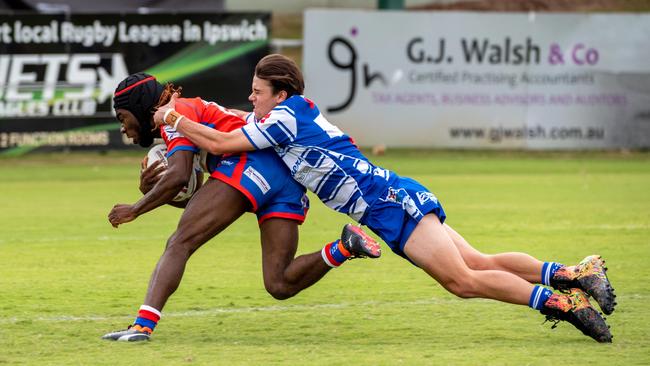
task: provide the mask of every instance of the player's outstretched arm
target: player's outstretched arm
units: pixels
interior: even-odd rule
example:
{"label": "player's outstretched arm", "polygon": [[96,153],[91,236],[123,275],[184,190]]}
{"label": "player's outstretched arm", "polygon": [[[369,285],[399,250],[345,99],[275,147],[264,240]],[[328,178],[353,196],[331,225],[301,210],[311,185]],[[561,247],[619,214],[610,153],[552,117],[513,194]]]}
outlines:
{"label": "player's outstretched arm", "polygon": [[224,133],[192,121],[184,119],[176,125],[176,130],[180,132],[201,148],[206,150],[212,154],[219,155],[229,153],[237,153],[255,150],[254,146],[250,142],[240,128],[227,133]]}
{"label": "player's outstretched arm", "polygon": [[149,191],[138,201],[134,205],[126,204],[118,204],[114,206],[108,216],[110,223],[116,228],[121,224],[133,221],[139,216],[158,207],[171,202],[176,195],[189,181],[190,174],[194,174],[192,167],[193,151],[178,151],[168,158],[168,167],[166,172],[150,191]]}
{"label": "player's outstretched arm", "polygon": [[195,144],[213,154],[217,155],[227,153],[236,153],[255,150],[255,148],[240,129],[225,133],[201,124],[194,121],[174,110],[177,94],[175,93],[167,104],[158,108],[154,114],[154,122],[157,127],[165,124],[170,126],[181,133],[188,138]]}
{"label": "player's outstretched arm", "polygon": [[233,113],[239,117],[243,119],[245,119],[247,115],[251,113],[252,112],[240,110],[238,109],[228,108],[228,112],[229,111]]}

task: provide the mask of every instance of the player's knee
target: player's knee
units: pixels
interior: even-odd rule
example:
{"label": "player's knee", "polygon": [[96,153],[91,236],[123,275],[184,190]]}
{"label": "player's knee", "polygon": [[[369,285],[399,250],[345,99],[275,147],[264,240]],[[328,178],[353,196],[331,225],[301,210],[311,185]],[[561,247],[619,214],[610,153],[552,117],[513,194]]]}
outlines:
{"label": "player's knee", "polygon": [[285,300],[292,297],[297,293],[293,290],[287,284],[280,282],[268,282],[270,283],[265,283],[265,287],[268,293],[274,298],[278,300]]}
{"label": "player's knee", "polygon": [[448,291],[461,298],[471,298],[476,297],[477,290],[475,289],[476,283],[471,276],[464,277],[455,279],[451,279],[442,284]]}
{"label": "player's knee", "polygon": [[475,270],[485,270],[493,268],[491,264],[492,260],[491,256],[480,253],[476,253],[478,254],[473,254],[468,256],[464,258],[465,262],[470,269]]}
{"label": "player's knee", "polygon": [[168,239],[165,251],[174,253],[174,255],[184,256],[188,257],[192,255],[199,247],[193,243],[187,238],[182,235],[178,235],[178,233],[175,233]]}

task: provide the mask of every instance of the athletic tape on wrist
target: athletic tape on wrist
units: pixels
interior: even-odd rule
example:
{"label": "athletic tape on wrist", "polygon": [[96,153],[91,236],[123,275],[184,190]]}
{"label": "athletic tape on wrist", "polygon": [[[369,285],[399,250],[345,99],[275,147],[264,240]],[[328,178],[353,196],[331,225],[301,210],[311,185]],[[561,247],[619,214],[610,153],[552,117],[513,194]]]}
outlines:
{"label": "athletic tape on wrist", "polygon": [[164,123],[170,126],[171,126],[176,130],[178,126],[178,123],[185,117],[173,109],[170,109],[165,112],[163,119]]}
{"label": "athletic tape on wrist", "polygon": [[163,123],[167,124],[167,118],[169,114],[174,110],[172,109],[168,109],[164,114],[163,119]]}
{"label": "athletic tape on wrist", "polygon": [[178,125],[180,122],[184,117],[183,115],[179,115],[181,116],[177,118],[175,123],[174,124],[173,128],[174,130],[178,130]]}

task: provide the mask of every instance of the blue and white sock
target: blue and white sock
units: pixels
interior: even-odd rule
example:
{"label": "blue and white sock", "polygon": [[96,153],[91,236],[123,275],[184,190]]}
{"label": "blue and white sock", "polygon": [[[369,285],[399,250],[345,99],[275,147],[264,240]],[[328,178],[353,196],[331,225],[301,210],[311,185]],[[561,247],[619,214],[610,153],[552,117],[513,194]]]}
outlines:
{"label": "blue and white sock", "polygon": [[548,299],[553,293],[551,290],[542,286],[536,285],[533,290],[530,297],[529,302],[529,307],[537,310],[541,310]]}
{"label": "blue and white sock", "polygon": [[544,262],[541,273],[541,284],[548,286],[550,285],[550,281],[558,270],[564,266],[564,265],[559,263],[553,262]]}

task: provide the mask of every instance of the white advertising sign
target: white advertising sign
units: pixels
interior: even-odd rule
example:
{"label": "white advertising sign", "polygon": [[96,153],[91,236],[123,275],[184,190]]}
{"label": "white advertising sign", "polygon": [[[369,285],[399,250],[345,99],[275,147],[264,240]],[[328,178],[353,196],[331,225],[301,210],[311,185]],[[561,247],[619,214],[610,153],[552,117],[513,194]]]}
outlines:
{"label": "white advertising sign", "polygon": [[650,14],[568,14],[433,12],[330,10],[307,10],[305,16],[303,67],[306,81],[306,96],[314,100],[327,118],[354,138],[362,146],[374,145],[463,148],[570,149],[633,148],[650,147]]}

